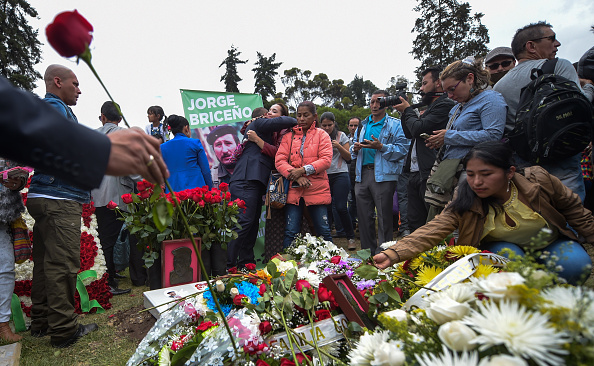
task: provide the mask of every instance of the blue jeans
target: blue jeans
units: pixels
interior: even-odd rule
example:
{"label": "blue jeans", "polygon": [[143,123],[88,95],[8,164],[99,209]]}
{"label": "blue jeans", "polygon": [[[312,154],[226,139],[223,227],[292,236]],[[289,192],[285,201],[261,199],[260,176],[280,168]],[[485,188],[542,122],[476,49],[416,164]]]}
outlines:
{"label": "blue jeans", "polygon": [[[301,225],[303,217],[303,211],[305,204],[304,200],[300,198],[299,205],[286,204],[285,208],[286,222],[285,233],[283,243],[283,248],[288,248],[295,238],[301,231]],[[309,205],[307,208],[313,222],[317,235],[324,238],[324,240],[332,242],[331,232],[329,226],[327,209],[326,205]]]}
{"label": "blue jeans", "polygon": [[334,217],[337,234],[339,231],[339,227],[338,223],[340,223],[340,228],[343,229],[347,239],[354,239],[354,231],[352,225],[351,218],[348,210],[347,203],[348,194],[350,189],[350,179],[347,171],[342,173],[328,174],[329,179],[330,189],[332,197],[332,203],[327,206],[329,211],[330,211],[334,205],[338,217]]}
{"label": "blue jeans", "polygon": [[15,266],[14,257],[14,247],[11,237],[9,233],[10,229],[8,225],[0,223],[0,323],[8,322],[10,320],[11,312],[11,301],[15,283],[15,274],[14,270]]}
{"label": "blue jeans", "polygon": [[[566,238],[564,239],[559,239],[539,251],[547,251],[551,253],[551,256],[555,256],[559,258],[555,264],[561,266],[562,270],[558,273],[560,277],[564,278],[569,284],[576,285],[585,281],[588,277],[590,273],[592,264],[591,258],[580,244]],[[516,244],[500,241],[502,242],[493,242],[481,244],[480,249],[487,250],[494,253],[497,253],[505,248],[511,249],[515,253],[522,256],[525,254],[524,250]],[[543,260],[537,258],[537,262],[543,263]]]}

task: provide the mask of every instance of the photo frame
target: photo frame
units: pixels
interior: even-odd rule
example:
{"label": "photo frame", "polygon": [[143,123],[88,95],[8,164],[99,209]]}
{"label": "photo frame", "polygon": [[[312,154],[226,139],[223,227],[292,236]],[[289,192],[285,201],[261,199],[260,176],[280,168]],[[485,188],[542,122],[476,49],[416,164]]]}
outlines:
{"label": "photo frame", "polygon": [[333,295],[340,308],[349,321],[356,322],[361,326],[370,329],[374,329],[376,325],[368,316],[369,304],[357,289],[346,274],[335,274],[327,276],[323,280],[324,284]]}
{"label": "photo frame", "polygon": [[[195,250],[190,239],[179,239],[175,240],[167,240],[162,242],[161,256],[162,272],[162,284],[164,288],[202,281],[201,280],[201,274]],[[201,250],[201,238],[195,238],[199,252]]]}

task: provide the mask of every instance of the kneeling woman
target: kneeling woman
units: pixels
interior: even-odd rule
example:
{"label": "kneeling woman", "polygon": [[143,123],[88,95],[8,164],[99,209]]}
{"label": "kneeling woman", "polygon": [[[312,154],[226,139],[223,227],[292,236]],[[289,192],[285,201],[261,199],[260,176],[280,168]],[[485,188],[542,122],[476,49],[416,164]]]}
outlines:
{"label": "kneeling woman", "polygon": [[330,137],[323,129],[316,128],[317,116],[315,105],[309,101],[304,101],[298,105],[296,116],[298,125],[294,127],[292,132],[284,135],[275,158],[275,164],[278,171],[292,183],[288,193],[286,209],[286,223],[283,247],[287,248],[301,230],[304,204],[306,205],[312,219],[317,235],[328,241],[332,241],[329,225],[326,205],[331,204],[331,198],[329,182],[326,171],[331,165],[333,153]]}
{"label": "kneeling woman", "polygon": [[[523,254],[525,250],[547,251],[559,258],[557,265],[563,267],[559,275],[573,285],[588,277],[592,263],[588,254],[578,242],[577,236],[567,225],[571,226],[587,243],[594,243],[594,219],[591,212],[584,208],[579,197],[557,179],[539,166],[527,167],[523,172],[517,171],[513,164],[511,148],[500,142],[484,142],[473,147],[463,160],[467,175],[466,181],[462,181],[453,200],[440,215],[392,247],[373,257],[378,267],[385,268],[394,263],[407,260],[435,246],[454,230],[459,229],[458,245],[469,245],[496,253],[506,247],[519,254]],[[543,247],[532,247],[529,240],[544,228],[552,230],[550,241]]]}

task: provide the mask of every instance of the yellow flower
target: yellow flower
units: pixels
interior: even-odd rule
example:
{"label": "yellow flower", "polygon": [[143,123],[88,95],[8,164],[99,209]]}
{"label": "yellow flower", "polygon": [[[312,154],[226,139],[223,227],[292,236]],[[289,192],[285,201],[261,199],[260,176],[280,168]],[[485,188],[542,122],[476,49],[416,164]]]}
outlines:
{"label": "yellow flower", "polygon": [[480,253],[481,251],[474,247],[470,246],[464,246],[461,245],[457,246],[453,246],[448,248],[447,250],[450,258],[456,258],[458,259],[468,255],[476,253]]}
{"label": "yellow flower", "polygon": [[499,272],[499,270],[493,266],[489,265],[479,264],[473,276],[479,278],[485,276],[483,277],[488,277],[490,274]]}
{"label": "yellow flower", "polygon": [[424,262],[424,258],[421,256],[415,257],[417,258],[412,259],[409,265],[410,268],[414,270],[418,269],[419,267],[423,266]]}
{"label": "yellow flower", "polygon": [[443,271],[443,269],[432,266],[423,266],[419,271],[417,275],[417,280],[416,278],[415,283],[421,286],[425,286],[439,274]]}

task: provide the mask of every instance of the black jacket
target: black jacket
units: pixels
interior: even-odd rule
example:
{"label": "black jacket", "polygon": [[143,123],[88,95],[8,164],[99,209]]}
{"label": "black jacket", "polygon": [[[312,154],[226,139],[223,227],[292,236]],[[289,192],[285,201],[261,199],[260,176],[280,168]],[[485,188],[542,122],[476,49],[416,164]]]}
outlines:
{"label": "black jacket", "polygon": [[[271,170],[274,166],[274,158],[262,153],[262,151],[255,142],[247,141],[231,176],[231,182],[238,180],[254,180],[259,181],[266,185],[268,182]],[[286,128],[293,128],[296,124],[296,120],[290,117],[282,116],[270,119],[262,118],[256,119],[247,127],[246,132],[250,130],[254,130],[262,140],[270,144],[274,145],[273,133],[280,131]]]}
{"label": "black jacket", "polygon": [[[432,135],[435,130],[445,129],[448,121],[448,116],[455,103],[444,94],[433,102],[420,117],[416,114],[415,110],[411,107],[406,108],[401,116],[402,126],[406,137],[410,139],[414,139],[414,146],[416,150],[420,174],[422,179],[427,179],[430,173],[433,164],[436,158],[437,150],[427,148],[424,139],[420,137],[420,134],[425,133]],[[407,156],[404,171],[410,171],[412,147]]]}

